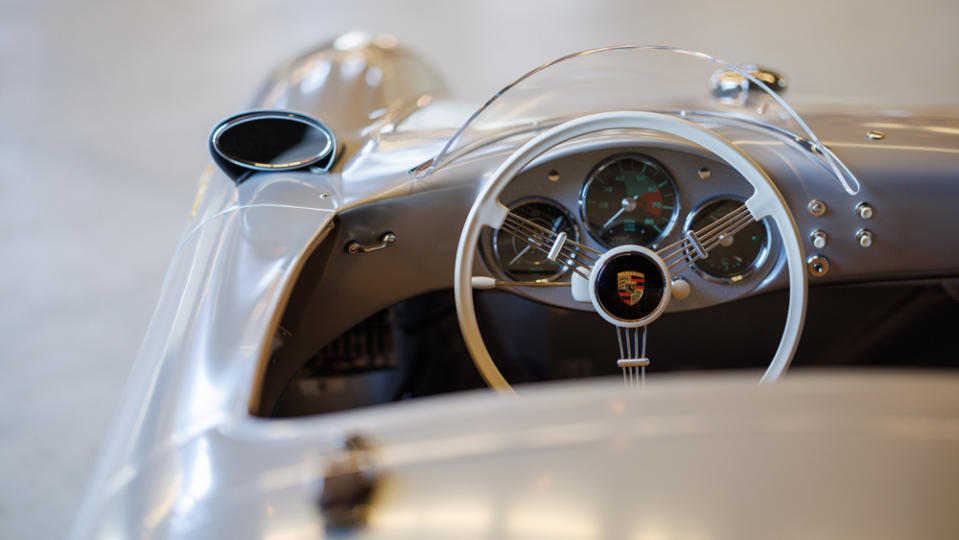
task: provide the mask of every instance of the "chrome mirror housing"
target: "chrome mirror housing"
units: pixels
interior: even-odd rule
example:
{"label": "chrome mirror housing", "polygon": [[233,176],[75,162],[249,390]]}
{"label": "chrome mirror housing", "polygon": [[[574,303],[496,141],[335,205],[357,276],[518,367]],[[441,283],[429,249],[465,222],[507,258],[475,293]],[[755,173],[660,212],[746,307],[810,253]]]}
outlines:
{"label": "chrome mirror housing", "polygon": [[[730,70],[717,70],[710,78],[710,87],[711,95],[723,104],[732,105],[746,106],[752,95],[762,94],[762,89],[738,72]],[[782,74],[765,67],[754,65],[746,65],[742,68],[756,79],[766,85],[769,89],[777,94],[781,94],[787,89],[787,83]]]}

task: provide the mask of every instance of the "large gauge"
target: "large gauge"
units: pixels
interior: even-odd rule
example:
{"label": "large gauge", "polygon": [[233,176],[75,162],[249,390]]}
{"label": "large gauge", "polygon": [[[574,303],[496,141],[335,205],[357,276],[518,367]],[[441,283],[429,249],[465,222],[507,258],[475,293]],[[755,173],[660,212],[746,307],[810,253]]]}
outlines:
{"label": "large gauge", "polygon": [[[568,267],[558,261],[550,262],[546,254],[506,231],[499,229],[493,237],[493,252],[500,269],[512,279],[520,281],[532,281],[549,280],[558,277],[567,271]],[[537,199],[523,202],[511,206],[511,212],[527,219],[549,230],[557,233],[564,232],[570,240],[579,241],[579,232],[572,219],[564,209],[556,204],[546,200]]]}
{"label": "large gauge", "polygon": [[[695,270],[708,279],[724,283],[736,282],[748,276],[762,264],[768,251],[769,236],[766,222],[753,222],[738,232],[733,237],[725,238],[717,245],[710,250],[707,258],[698,260],[692,265]],[[727,215],[732,211],[742,206],[742,200],[727,198],[709,200],[689,215],[684,230],[699,230],[713,223]]]}
{"label": "large gauge", "polygon": [[584,185],[580,198],[580,203],[583,220],[592,236],[607,247],[629,244],[653,246],[667,234],[678,214],[678,198],[675,184],[666,170],[650,157],[637,154],[615,156],[605,161],[595,168]]}

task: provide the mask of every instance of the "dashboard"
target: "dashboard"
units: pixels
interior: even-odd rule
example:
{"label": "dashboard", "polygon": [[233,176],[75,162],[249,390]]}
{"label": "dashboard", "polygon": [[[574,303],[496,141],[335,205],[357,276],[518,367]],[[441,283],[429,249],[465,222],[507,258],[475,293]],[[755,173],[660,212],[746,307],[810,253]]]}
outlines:
{"label": "dashboard", "polygon": [[[703,229],[743,203],[753,190],[737,172],[700,149],[666,140],[628,144],[600,145],[591,149],[563,150],[531,164],[510,183],[499,198],[510,210],[556,233],[564,233],[568,239],[601,251],[629,243],[657,249],[679,240],[687,231]],[[706,258],[696,261],[682,275],[694,293],[688,303],[674,302],[671,311],[711,305],[750,293],[773,273],[782,247],[774,224],[764,221],[752,222],[733,236],[722,239]],[[551,262],[543,252],[532,248],[521,239],[502,229],[485,233],[480,248],[486,271],[498,279],[544,285],[568,281],[576,260],[558,258]],[[582,310],[561,287],[531,286],[514,288],[516,293],[542,302]]]}
{"label": "dashboard", "polygon": [[[462,225],[481,185],[523,139],[495,141],[422,180],[405,173],[385,184],[373,173],[394,162],[409,166],[409,133],[384,135],[373,154],[361,156],[344,169],[343,184],[323,188],[344,200],[326,237],[303,266],[280,322],[284,332],[264,374],[258,414],[283,416],[328,411],[382,400],[473,388],[483,384],[463,345],[449,288]],[[940,149],[922,154],[935,181],[914,182],[916,160],[898,160],[880,143],[844,145],[849,127],[844,119],[813,117],[823,124],[830,146],[851,163],[863,182],[861,192],[852,197],[837,185],[829,171],[792,141],[750,137],[751,131],[726,125],[721,133],[755,160],[776,184],[798,227],[808,271],[810,304],[803,347],[797,353],[796,362],[829,365],[915,355],[909,344],[933,342],[928,337],[954,318],[949,295],[932,287],[900,280],[955,276],[955,259],[949,250],[930,249],[930,232],[951,230],[955,215],[941,201],[954,200],[954,185],[942,180],[955,165],[952,154]],[[705,149],[677,139],[637,130],[612,130],[561,143],[527,165],[501,191],[497,200],[544,228],[560,232],[598,252],[630,241],[658,250],[678,241],[687,229],[698,230],[753,193],[751,184]],[[532,381],[615,374],[616,335],[588,304],[573,300],[569,286],[577,260],[551,262],[513,237],[486,227],[477,244],[471,276],[546,286],[506,286],[474,292],[477,315],[483,334],[496,337],[492,357],[511,360],[503,368],[509,381]],[[650,342],[658,369],[751,368],[769,360],[782,330],[788,280],[780,233],[773,223],[759,222],[678,276],[689,285],[689,295],[671,299],[667,311],[684,313],[658,319]],[[828,260],[828,270],[815,275],[807,262],[814,257]],[[924,329],[907,340],[895,341],[906,327]],[[859,237],[864,230],[871,231],[873,242],[864,246]],[[351,253],[350,245],[370,246],[370,252]],[[899,135],[904,149],[920,142]],[[396,239],[392,244],[378,244],[387,231]]]}

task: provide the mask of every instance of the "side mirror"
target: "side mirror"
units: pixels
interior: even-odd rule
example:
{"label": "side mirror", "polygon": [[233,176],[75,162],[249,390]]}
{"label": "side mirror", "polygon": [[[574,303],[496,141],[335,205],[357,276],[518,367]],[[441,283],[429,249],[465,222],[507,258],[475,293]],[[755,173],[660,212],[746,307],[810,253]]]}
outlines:
{"label": "side mirror", "polygon": [[217,125],[210,136],[209,146],[212,157],[219,167],[238,184],[257,171],[284,171],[308,169],[312,172],[327,172],[334,161],[336,149],[335,137],[330,129],[318,120],[302,114],[287,111],[267,110],[242,113],[228,118]]}

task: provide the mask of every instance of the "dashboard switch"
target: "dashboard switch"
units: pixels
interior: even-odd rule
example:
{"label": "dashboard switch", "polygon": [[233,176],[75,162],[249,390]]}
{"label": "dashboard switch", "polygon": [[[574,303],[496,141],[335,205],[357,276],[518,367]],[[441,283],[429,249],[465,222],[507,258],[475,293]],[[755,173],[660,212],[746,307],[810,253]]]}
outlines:
{"label": "dashboard switch", "polygon": [[827,236],[825,232],[821,230],[816,230],[811,233],[810,238],[812,244],[816,249],[820,249],[824,248],[827,244]]}
{"label": "dashboard switch", "polygon": [[874,216],[874,211],[873,207],[869,204],[865,202],[860,202],[856,207],[856,212],[859,217],[863,219],[870,219]]}
{"label": "dashboard switch", "polygon": [[807,268],[810,274],[814,277],[822,277],[829,271],[829,262],[827,258],[820,254],[813,254],[807,260]]}

